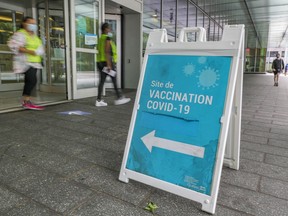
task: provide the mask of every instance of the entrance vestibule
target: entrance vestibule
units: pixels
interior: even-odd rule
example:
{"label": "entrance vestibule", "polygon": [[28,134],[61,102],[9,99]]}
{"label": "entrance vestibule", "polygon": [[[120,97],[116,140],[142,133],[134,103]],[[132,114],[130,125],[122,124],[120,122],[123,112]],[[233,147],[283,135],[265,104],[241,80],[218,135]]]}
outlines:
{"label": "entrance vestibule", "polygon": [[[0,15],[0,112],[5,112],[14,109],[20,109],[20,99],[22,94],[24,74],[14,74],[12,70],[12,60],[13,54],[9,49],[7,45],[7,41],[12,34],[19,29],[23,17],[30,16],[37,20],[38,28],[37,34],[42,40],[45,50],[45,54],[43,57],[43,69],[38,71],[38,81],[35,96],[35,102],[43,104],[52,104],[80,98],[93,97],[97,95],[97,90],[99,78],[96,61],[98,52],[97,47],[98,39],[101,33],[100,29],[102,24],[105,20],[110,23],[113,28],[118,49],[118,86],[122,88],[137,88],[138,81],[140,74],[142,51],[142,2],[136,1],[131,5],[131,1],[105,0],[34,0],[28,1],[6,0],[1,0]],[[112,87],[107,79],[106,89]]]}

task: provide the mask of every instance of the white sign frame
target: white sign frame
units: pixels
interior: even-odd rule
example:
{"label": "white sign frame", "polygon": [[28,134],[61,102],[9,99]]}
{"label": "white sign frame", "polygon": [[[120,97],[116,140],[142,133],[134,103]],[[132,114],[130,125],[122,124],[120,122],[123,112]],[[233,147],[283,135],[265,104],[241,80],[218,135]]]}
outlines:
{"label": "white sign frame", "polygon": [[[195,29],[200,32],[200,36],[196,42],[187,42],[185,38],[185,33],[188,29],[183,29],[183,33],[180,34],[180,38],[178,42],[168,42],[167,37],[167,33],[165,29],[160,29],[152,31],[149,36],[140,79],[132,116],[121,168],[119,176],[120,181],[127,183],[132,179],[143,183],[178,195],[198,202],[202,204],[202,210],[214,214],[215,212],[223,163],[225,153],[225,164],[234,169],[239,169],[240,138],[241,128],[242,85],[243,75],[244,47],[244,25],[229,25],[224,27],[222,40],[217,42],[211,41],[206,42],[204,38],[206,35],[202,28]],[[232,56],[232,61],[229,76],[223,115],[221,119],[221,127],[218,148],[215,160],[215,166],[214,170],[210,196],[152,177],[130,170],[126,168],[131,142],[138,110],[145,71],[149,54],[158,54],[191,55],[191,51],[193,55],[222,56]]]}

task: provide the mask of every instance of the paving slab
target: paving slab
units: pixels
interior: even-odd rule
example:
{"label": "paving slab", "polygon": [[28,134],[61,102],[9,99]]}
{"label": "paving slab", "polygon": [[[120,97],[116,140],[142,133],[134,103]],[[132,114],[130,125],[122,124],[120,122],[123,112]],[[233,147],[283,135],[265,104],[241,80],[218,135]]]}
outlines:
{"label": "paving slab", "polygon": [[228,168],[224,167],[222,171],[221,180],[223,182],[232,185],[240,187],[245,188],[252,190],[257,191],[261,177],[259,175],[241,171],[243,170],[232,170]]}
{"label": "paving slab", "polygon": [[88,201],[71,212],[70,212],[66,215],[75,216],[93,216],[91,215],[104,216],[114,215],[117,216],[151,216],[152,214],[140,208],[127,203],[115,198],[102,193],[97,193],[92,199],[88,200]]}
{"label": "paving slab", "polygon": [[118,180],[119,172],[112,171],[106,169],[102,167],[95,166],[83,171],[79,173],[73,177],[74,180],[82,184],[84,184],[92,188],[97,191],[105,192],[105,193],[118,198],[122,200],[127,201],[135,205],[137,205],[154,189],[150,187],[131,180],[129,183],[123,183]]}
{"label": "paving slab", "polygon": [[280,199],[273,196],[241,188],[231,186],[227,184],[223,184],[220,189],[219,200],[219,204],[223,205],[227,207],[241,211],[248,214],[259,216],[270,216],[279,215],[283,216],[287,215],[288,209],[288,201],[286,200]]}
{"label": "paving slab", "polygon": [[[259,162],[263,162],[264,161],[265,153],[260,152],[251,150],[249,149],[241,148],[240,153],[240,158],[248,159],[250,160],[254,160]],[[241,143],[243,144],[244,142],[242,141]],[[249,143],[248,144],[249,146]]]}
{"label": "paving slab", "polygon": [[286,148],[278,147],[270,145],[265,145],[249,142],[242,142],[241,145],[241,147],[247,149],[264,153],[274,154],[275,155],[283,156],[287,157],[288,155],[288,149]]}
{"label": "paving slab", "polygon": [[274,146],[285,148],[288,148],[288,144],[287,140],[270,139],[269,138],[268,144]]}
{"label": "paving slab", "polygon": [[9,186],[21,193],[26,195],[35,201],[40,203],[57,212],[62,213],[71,208],[75,206],[80,202],[88,197],[93,193],[90,189],[83,187],[75,182],[67,180],[59,176],[49,172],[40,170],[35,170],[27,176],[16,181]]}
{"label": "paving slab", "polygon": [[29,216],[58,216],[62,215],[42,205],[31,200],[25,200],[27,201],[20,204],[19,204],[14,208],[7,212],[5,215],[10,216],[18,216],[22,215]]}
{"label": "paving slab", "polygon": [[282,198],[283,199],[288,200],[288,196],[287,189],[288,191],[288,186],[287,182],[265,177],[262,177],[261,180],[260,187],[260,191],[263,193],[268,194],[274,196],[278,198]]}
{"label": "paving slab", "polygon": [[0,214],[4,214],[15,207],[20,203],[24,202],[25,198],[22,196],[14,192],[13,191],[6,188],[0,186]]}
{"label": "paving slab", "polygon": [[273,165],[281,166],[282,167],[287,167],[288,169],[288,161],[287,157],[277,156],[279,155],[266,154],[265,159],[265,163]]}

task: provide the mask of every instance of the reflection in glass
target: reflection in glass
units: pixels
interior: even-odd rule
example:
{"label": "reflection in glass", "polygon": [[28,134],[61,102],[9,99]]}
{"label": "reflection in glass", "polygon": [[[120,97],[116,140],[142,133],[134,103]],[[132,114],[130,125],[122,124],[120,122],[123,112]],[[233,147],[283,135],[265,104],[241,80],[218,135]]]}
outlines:
{"label": "reflection in glass", "polygon": [[3,84],[18,83],[23,82],[24,78],[23,74],[17,74],[13,73],[12,63],[11,59],[13,58],[13,54],[1,54],[0,52],[0,75],[1,81],[0,83]]}
{"label": "reflection in glass", "polygon": [[[99,12],[98,12],[99,2],[94,0],[86,0],[84,5],[82,0],[75,0],[75,14],[76,20],[75,18],[76,33],[75,31],[76,37],[76,46],[77,48],[81,48],[96,49],[97,39],[97,35],[99,35],[98,28],[99,30]],[[87,40],[88,36],[90,40],[91,39],[88,44]],[[94,38],[94,44],[93,41],[93,36]]]}
{"label": "reflection in glass", "polygon": [[105,19],[105,23],[106,22],[109,24],[110,28],[111,31],[113,35],[112,38],[112,40],[115,44],[117,48],[117,22],[118,21],[114,20]]}
{"label": "reflection in glass", "polygon": [[211,21],[210,23],[209,34],[209,41],[214,41],[215,39],[215,23]]}
{"label": "reflection in glass", "polygon": [[204,27],[204,20],[203,22],[204,14],[199,10],[197,10],[197,27]]}
{"label": "reflection in glass", "polygon": [[[12,11],[0,8],[0,18],[1,16],[0,23],[0,44],[2,45],[6,45],[7,42],[9,37],[13,34],[13,24],[16,24],[14,23],[13,22],[13,16]],[[3,48],[1,47],[2,49],[0,49],[1,50],[3,50]]]}
{"label": "reflection in glass", "polygon": [[203,20],[204,18],[204,27],[206,31],[206,40],[208,41],[209,27],[209,25],[210,21],[208,17],[204,16]]}
{"label": "reflection in glass", "polygon": [[215,40],[218,41],[220,40],[220,34],[221,36],[220,32],[221,30],[219,26],[217,24],[215,30],[216,30],[215,35]]}
{"label": "reflection in glass", "polygon": [[96,87],[98,74],[97,75],[96,58],[96,46],[98,42],[99,30],[99,2],[96,0],[86,0],[84,3],[83,0],[75,0],[75,23],[76,53],[77,89],[94,88]]}
{"label": "reflection in glass", "polygon": [[89,53],[77,52],[76,58],[77,76],[77,89],[90,88],[96,87],[97,82],[96,77],[97,79],[96,75],[95,70],[96,72],[96,61],[95,54],[91,53]]}
{"label": "reflection in glass", "polygon": [[[217,6],[213,0],[197,1],[176,0],[178,1],[165,0],[158,1],[152,0],[146,0],[142,2],[144,7],[143,14],[143,26],[144,36],[148,33],[150,29],[158,28],[158,27],[167,29],[168,37],[168,41],[175,41],[175,35],[177,35],[182,27],[204,27],[206,31],[207,38],[206,39],[211,41],[220,40],[223,32],[223,29],[217,25],[224,26],[225,22],[221,16],[215,16],[213,11],[221,11],[220,7],[215,9],[215,5]],[[196,41],[196,33],[187,33],[188,41]],[[188,8],[188,21],[187,18],[187,6]],[[161,21],[161,14],[163,14],[163,18]],[[161,3],[162,2],[163,7],[161,10]],[[230,4],[225,4],[226,8]],[[157,19],[153,19],[153,17],[157,17]],[[177,24],[176,21],[176,14],[177,16]],[[218,23],[215,25],[215,21]],[[197,4],[197,7],[194,5]],[[159,25],[162,23],[162,26]]]}
{"label": "reflection in glass", "polygon": [[13,74],[12,61],[13,55],[11,51],[7,45],[8,39],[12,36],[14,32],[18,30],[22,21],[23,17],[23,13],[18,12],[0,8],[0,84],[5,84],[18,83],[23,82],[23,76],[18,74]]}
{"label": "reflection in glass", "polygon": [[39,33],[46,50],[45,54],[47,54],[43,56],[43,62],[44,66],[42,70],[41,77],[41,84],[53,85],[66,84],[66,65],[65,50],[66,46],[65,39],[64,11],[63,0],[50,0],[48,4],[49,4],[48,17],[46,14],[45,3],[39,3],[38,6]]}
{"label": "reflection in glass", "polygon": [[[65,83],[66,81],[66,72],[65,51],[65,34],[64,17],[64,13],[63,8],[59,8],[58,10],[54,9],[53,10],[49,10],[49,18],[50,50],[51,62],[50,60],[51,74],[51,80],[53,84]],[[62,4],[58,4],[59,6]],[[50,7],[52,8],[52,4]]]}
{"label": "reflection in glass", "polygon": [[[46,35],[46,18],[45,11],[44,7],[45,7],[44,3],[42,3],[38,5],[38,20],[40,37],[43,43],[45,50],[47,50],[48,43],[47,45],[46,43],[47,40]],[[44,84],[48,84],[47,63],[47,56],[45,51],[42,60],[44,65],[42,70],[41,71],[41,83]],[[43,9],[40,9],[40,7],[43,7]]]}
{"label": "reflection in glass", "polygon": [[143,46],[142,55],[144,57],[146,49],[148,39],[149,35],[152,30],[153,29],[143,27],[143,40],[142,38],[143,42]]}
{"label": "reflection in glass", "polygon": [[[196,27],[196,7],[192,4],[190,3],[188,6],[188,26],[191,27]],[[187,39],[189,42],[196,41],[196,34],[194,33],[188,33],[187,35]]]}
{"label": "reflection in glass", "polygon": [[188,27],[187,24],[187,1],[185,0],[178,0],[178,4],[177,19],[177,35],[179,35],[180,30],[184,27]]}
{"label": "reflection in glass", "polygon": [[163,29],[164,27],[167,31],[168,37],[168,41],[175,41],[176,39],[175,35],[176,33],[175,25],[176,7],[176,1],[164,0],[163,1]]}
{"label": "reflection in glass", "polygon": [[[105,23],[106,22],[109,24],[111,31],[113,34],[112,39],[116,46],[117,48],[117,21],[115,20],[105,19]],[[112,83],[112,79],[108,79],[110,78],[106,79],[106,83]],[[119,76],[117,76],[117,79],[119,79]]]}
{"label": "reflection in glass", "polygon": [[162,28],[160,23],[161,17],[161,1],[149,0],[145,0],[144,4],[143,5],[143,46],[142,54],[144,57],[147,42],[149,34],[152,30],[153,29],[157,29]]}
{"label": "reflection in glass", "polygon": [[161,28],[160,24],[161,14],[161,1],[149,0],[145,0],[145,2],[143,12],[143,25],[144,27],[154,29]]}

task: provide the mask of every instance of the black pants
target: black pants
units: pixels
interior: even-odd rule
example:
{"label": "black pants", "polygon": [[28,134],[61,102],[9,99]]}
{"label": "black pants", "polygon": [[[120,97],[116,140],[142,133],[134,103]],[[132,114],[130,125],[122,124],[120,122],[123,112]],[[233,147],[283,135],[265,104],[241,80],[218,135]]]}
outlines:
{"label": "black pants", "polygon": [[25,73],[24,83],[23,96],[31,96],[31,93],[35,87],[37,82],[37,78],[36,73],[37,75],[37,69],[32,67],[30,67]]}
{"label": "black pants", "polygon": [[[102,93],[103,91],[103,87],[107,76],[110,76],[112,80],[114,88],[117,98],[120,98],[121,96],[121,95],[118,89],[117,84],[116,76],[114,77],[107,74],[103,72],[102,73],[103,68],[107,66],[107,63],[105,62],[98,62],[97,65],[98,68],[100,73],[100,82],[98,88],[98,93],[97,100],[101,100]],[[116,70],[116,68],[114,64],[113,65],[113,70],[117,71]]]}

